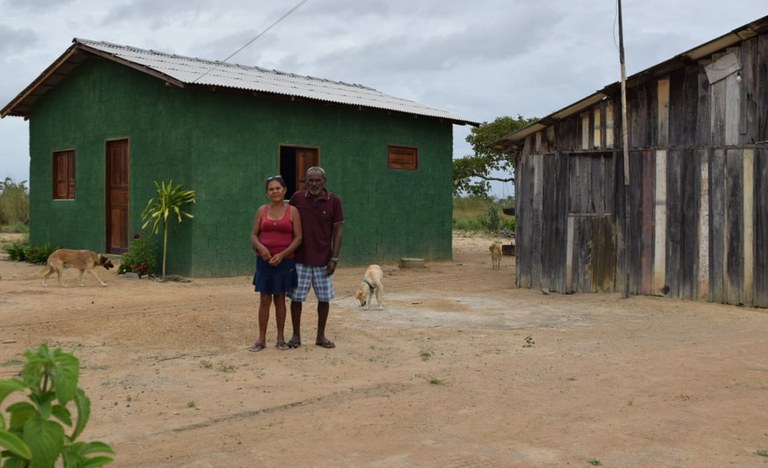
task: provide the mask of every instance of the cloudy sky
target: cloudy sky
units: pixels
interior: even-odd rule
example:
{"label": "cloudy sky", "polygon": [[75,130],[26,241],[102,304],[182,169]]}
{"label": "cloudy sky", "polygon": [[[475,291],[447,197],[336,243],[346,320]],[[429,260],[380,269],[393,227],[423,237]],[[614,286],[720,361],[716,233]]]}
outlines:
{"label": "cloudy sky", "polygon": [[[487,122],[504,115],[541,118],[620,79],[616,0],[368,0],[309,0],[233,58],[229,62],[366,85],[393,96],[410,99],[469,120]],[[214,60],[224,60],[300,3],[295,0],[0,0],[0,107],[5,106],[71,45],[73,37],[95,40]],[[622,0],[627,73],[631,75],[768,14],[767,0]],[[10,176],[17,181],[29,179],[28,125],[22,118],[8,117],[0,120],[0,179]],[[465,140],[469,127],[454,126],[454,158],[472,152]],[[507,196],[511,188],[495,186],[496,195]]]}

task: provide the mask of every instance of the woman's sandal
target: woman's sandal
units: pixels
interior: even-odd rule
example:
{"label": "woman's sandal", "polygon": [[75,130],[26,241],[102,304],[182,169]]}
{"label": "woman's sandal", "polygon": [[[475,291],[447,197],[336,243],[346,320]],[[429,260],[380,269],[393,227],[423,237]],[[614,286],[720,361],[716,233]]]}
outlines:
{"label": "woman's sandal", "polygon": [[286,350],[291,349],[291,346],[287,343],[286,342],[281,340],[282,341],[277,341],[276,346],[277,349],[282,350]]}
{"label": "woman's sandal", "polygon": [[263,350],[266,348],[265,344],[260,342],[256,342],[249,350],[251,352],[258,352]]}

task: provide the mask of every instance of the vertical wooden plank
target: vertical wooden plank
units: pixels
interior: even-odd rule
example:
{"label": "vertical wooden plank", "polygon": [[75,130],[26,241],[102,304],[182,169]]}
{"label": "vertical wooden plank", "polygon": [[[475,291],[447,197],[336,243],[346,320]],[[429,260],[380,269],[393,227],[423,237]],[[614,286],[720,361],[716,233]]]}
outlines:
{"label": "vertical wooden plank", "polygon": [[758,65],[760,57],[757,55],[758,49],[758,37],[749,38],[740,45],[740,57],[742,65],[740,89],[740,95],[742,104],[741,109],[739,135],[739,145],[745,145],[754,144],[758,140],[758,128],[761,114],[758,114],[758,104],[757,100],[758,94],[757,85]]}
{"label": "vertical wooden plank", "polygon": [[641,258],[644,239],[639,228],[642,224],[642,199],[641,195],[643,184],[641,175],[643,172],[643,166],[646,161],[645,155],[646,151],[630,151],[630,185],[628,189],[628,203],[630,212],[628,232],[625,241],[628,242],[629,256],[629,273],[631,293],[640,293],[642,280]]}
{"label": "vertical wooden plank", "polygon": [[542,242],[541,237],[543,226],[543,194],[544,156],[540,154],[536,154],[532,156],[534,184],[533,190],[532,207],[533,215],[531,218],[532,225],[531,258],[531,283],[538,286],[541,282],[541,264]]}
{"label": "vertical wooden plank", "polygon": [[562,188],[567,187],[570,176],[568,160],[567,156],[559,155],[557,166],[559,177],[557,184],[557,201],[556,206],[558,227],[555,233],[556,243],[557,246],[556,251],[557,258],[555,267],[557,272],[556,278],[558,290],[569,292],[566,288],[565,283],[565,276],[566,272],[563,268],[566,252],[564,247],[567,242],[567,234],[568,198],[568,191]]}
{"label": "vertical wooden plank", "polygon": [[591,235],[590,276],[592,280],[592,289],[596,292],[606,292],[615,290],[616,270],[615,271],[616,259],[615,225],[610,215],[596,215],[589,218],[591,226]]}
{"label": "vertical wooden plank", "polygon": [[741,81],[743,81],[743,76],[739,79],[735,73],[724,79],[725,85],[724,112],[725,116],[724,127],[724,140],[726,145],[739,145],[741,131],[740,131],[742,111],[741,106],[741,96],[742,90]]}
{"label": "vertical wooden plank", "polygon": [[727,149],[726,154],[726,162],[725,167],[726,171],[725,198],[726,221],[725,230],[725,263],[724,286],[727,303],[736,305],[743,304],[743,273],[744,269],[743,236],[743,167],[741,149]]}
{"label": "vertical wooden plank", "polygon": [[516,214],[517,218],[516,229],[516,282],[518,287],[525,288],[532,288],[532,250],[536,237],[533,232],[533,219],[537,215],[534,211],[535,177],[533,155],[528,154],[521,157],[520,173],[517,179],[519,190],[516,203]]}
{"label": "vertical wooden plank", "polygon": [[599,214],[605,214],[605,195],[604,186],[606,182],[603,171],[603,164],[604,160],[601,153],[588,158],[588,163],[590,166],[590,186],[589,201],[590,213]]}
{"label": "vertical wooden plank", "polygon": [[574,226],[575,220],[573,215],[568,215],[567,220],[566,262],[565,269],[565,292],[570,292],[575,290],[573,281],[574,255]]}
{"label": "vertical wooden plank", "polygon": [[641,251],[640,255],[641,271],[641,286],[640,293],[648,295],[653,294],[653,285],[652,281],[653,275],[654,243],[655,191],[654,181],[656,172],[655,165],[655,153],[652,151],[646,151],[643,155],[642,180],[640,214],[641,226],[636,231],[642,232],[641,241]]}
{"label": "vertical wooden plank", "polygon": [[768,147],[758,147],[755,156],[755,186],[754,213],[755,217],[754,228],[754,273],[753,302],[756,307],[768,307]]}
{"label": "vertical wooden plank", "polygon": [[679,299],[682,295],[682,266],[683,240],[682,228],[683,220],[681,158],[679,149],[671,149],[667,152],[666,179],[666,224],[665,228],[666,236],[665,248],[666,256],[665,262],[666,294]]}
{"label": "vertical wooden plank", "polygon": [[580,172],[580,168],[578,164],[578,157],[570,157],[566,159],[570,169],[570,175],[568,183],[569,194],[568,211],[572,213],[579,213],[584,211],[580,203],[580,199],[579,195],[581,187]]}
{"label": "vertical wooden plank", "polygon": [[[615,220],[617,227],[617,291],[631,293],[628,289],[629,267],[628,255],[629,245],[627,239],[628,233],[626,232],[625,219],[626,196],[623,175],[624,170],[623,153],[620,149],[612,151],[611,169],[612,191],[612,207],[611,212],[615,213]],[[616,174],[622,174],[618,178]]]}
{"label": "vertical wooden plank", "polygon": [[675,144],[688,146],[696,144],[698,113],[699,109],[698,102],[699,83],[698,82],[698,67],[694,65],[685,66],[683,88],[681,97],[682,101],[682,113],[680,117],[683,122],[681,129],[682,129],[680,137]]}
{"label": "vertical wooden plank", "polygon": [[743,180],[743,239],[742,244],[744,261],[743,270],[743,288],[742,303],[751,306],[753,302],[753,285],[754,259],[753,255],[754,237],[754,153],[751,148],[744,148],[742,162]]}
{"label": "vertical wooden plank", "polygon": [[765,66],[765,61],[768,60],[768,35],[762,33],[758,38],[757,54],[763,64],[762,66],[756,66],[755,69],[757,74],[754,83],[754,90],[756,105],[755,112],[757,116],[756,129],[757,134],[755,138],[755,142],[762,142],[768,140],[768,67]]}
{"label": "vertical wooden plank", "polygon": [[710,251],[710,279],[711,301],[716,302],[726,302],[726,297],[724,292],[725,260],[727,255],[725,237],[725,230],[728,220],[725,201],[725,151],[720,148],[715,148],[712,154],[710,174],[711,187],[710,192],[710,230],[711,234]]}
{"label": "vertical wooden plank", "polygon": [[605,125],[605,144],[606,148],[613,148],[614,146],[615,133],[614,112],[614,107],[612,101],[608,100],[605,107],[606,112]]}
{"label": "vertical wooden plank", "polygon": [[711,115],[710,88],[705,71],[704,64],[698,67],[698,81],[697,104],[696,119],[695,144],[706,147],[712,145],[711,124]]}
{"label": "vertical wooden plank", "polygon": [[585,150],[589,149],[590,127],[589,123],[590,123],[589,113],[584,111],[581,115],[581,149]]}
{"label": "vertical wooden plank", "polygon": [[655,178],[655,194],[654,198],[655,202],[654,219],[655,219],[654,250],[653,283],[653,292],[657,294],[665,288],[666,284],[666,273],[665,269],[666,257],[667,202],[667,180],[666,176],[667,166],[667,152],[664,150],[656,150]]}
{"label": "vertical wooden plank", "polygon": [[670,84],[669,77],[658,79],[657,86],[657,118],[656,141],[656,145],[652,146],[665,147],[669,146],[669,106]]}
{"label": "vertical wooden plank", "polygon": [[697,223],[698,234],[697,287],[697,299],[708,299],[710,292],[709,284],[710,274],[710,259],[709,255],[710,249],[710,200],[709,189],[710,191],[709,159],[710,151],[706,148],[700,148],[697,152],[697,156],[700,161],[698,224]]}
{"label": "vertical wooden plank", "polygon": [[698,245],[698,199],[700,165],[693,148],[682,148],[681,153],[681,180],[680,187],[682,199],[681,227],[682,239],[680,274],[682,281],[681,297],[688,299],[696,299],[697,281]]}
{"label": "vertical wooden plank", "polygon": [[602,129],[601,108],[599,105],[594,107],[593,114],[593,148],[601,148],[602,134]]}
{"label": "vertical wooden plank", "polygon": [[593,212],[591,205],[591,188],[590,184],[591,178],[591,172],[590,157],[586,155],[571,156],[576,159],[579,172],[578,190],[579,188],[578,199],[579,213],[589,213]]}
{"label": "vertical wooden plank", "polygon": [[711,138],[711,144],[714,146],[722,146],[726,144],[726,103],[726,80],[722,80],[710,85],[710,114],[711,120],[710,124]]}
{"label": "vertical wooden plank", "polygon": [[576,231],[576,241],[580,248],[576,251],[577,259],[576,263],[577,267],[576,273],[577,277],[577,292],[595,292],[593,288],[593,282],[590,273],[590,267],[592,252],[594,246],[590,243],[592,237],[590,227],[589,218],[585,216],[577,216]]}

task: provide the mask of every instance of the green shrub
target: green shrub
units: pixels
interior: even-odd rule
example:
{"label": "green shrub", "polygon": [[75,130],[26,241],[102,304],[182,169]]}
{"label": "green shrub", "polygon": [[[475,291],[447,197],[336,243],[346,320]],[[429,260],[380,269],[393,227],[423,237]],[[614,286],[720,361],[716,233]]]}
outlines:
{"label": "green shrub", "polygon": [[12,242],[12,243],[3,247],[3,249],[9,256],[10,260],[15,261],[26,261],[29,247],[29,244],[26,242]]}
{"label": "green shrub", "polygon": [[[80,366],[78,358],[57,348],[51,351],[46,344],[41,344],[37,350],[27,350],[24,354],[27,360],[20,377],[0,381],[0,405],[9,395],[19,392],[26,393],[29,401],[21,401],[8,405],[4,410],[11,416],[7,419],[0,411],[0,446],[6,450],[0,451],[0,461],[3,467],[100,467],[114,460],[105,454],[114,454],[111,446],[99,441],[85,442],[76,440],[84,430],[90,416],[90,400],[78,385]],[[69,407],[72,403],[77,410],[74,414]],[[67,427],[73,430],[67,435]],[[56,464],[61,457],[61,465]]]}
{"label": "green shrub", "polygon": [[35,264],[45,264],[50,254],[60,247],[53,247],[48,243],[42,246],[31,246],[28,242],[24,241],[25,242],[14,242],[2,248],[9,256],[10,260],[17,261],[24,261]]}
{"label": "green shrub", "polygon": [[501,228],[502,220],[500,214],[500,209],[495,203],[491,203],[487,209],[485,217],[483,220],[483,225],[486,230],[491,233],[497,233]]}
{"label": "green shrub", "polygon": [[122,274],[130,272],[136,273],[140,279],[144,275],[152,274],[156,271],[157,259],[154,246],[151,237],[143,237],[139,234],[135,234],[133,239],[130,244],[128,251],[121,256],[118,274]]}
{"label": "green shrub", "polygon": [[60,247],[51,246],[48,242],[42,246],[30,246],[27,253],[27,257],[26,261],[30,263],[37,264],[45,264],[50,254]]}

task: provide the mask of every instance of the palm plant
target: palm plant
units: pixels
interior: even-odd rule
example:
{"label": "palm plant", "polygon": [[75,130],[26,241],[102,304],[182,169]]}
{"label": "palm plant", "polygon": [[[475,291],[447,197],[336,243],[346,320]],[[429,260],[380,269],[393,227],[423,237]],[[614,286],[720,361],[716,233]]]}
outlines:
{"label": "palm plant", "polygon": [[144,222],[141,229],[144,229],[151,224],[151,229],[152,234],[158,234],[161,224],[164,231],[163,244],[162,275],[165,279],[166,271],[167,248],[168,232],[169,230],[168,219],[172,213],[176,215],[180,224],[184,217],[193,219],[193,215],[182,210],[183,205],[190,203],[195,203],[195,190],[183,190],[180,184],[174,185],[171,179],[167,183],[154,181],[157,191],[157,197],[151,198],[148,202],[141,215],[141,218]]}

